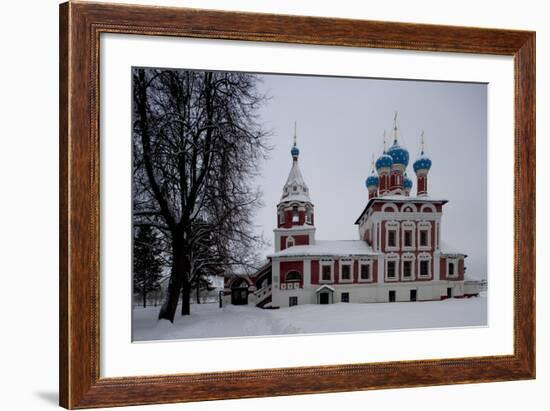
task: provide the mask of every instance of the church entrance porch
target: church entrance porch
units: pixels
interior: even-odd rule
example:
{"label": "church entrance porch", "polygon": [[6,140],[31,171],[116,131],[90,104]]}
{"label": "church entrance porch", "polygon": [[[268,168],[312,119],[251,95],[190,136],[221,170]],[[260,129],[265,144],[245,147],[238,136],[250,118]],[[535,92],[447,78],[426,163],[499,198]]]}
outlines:
{"label": "church entrance porch", "polygon": [[321,304],[323,305],[330,304],[334,303],[334,288],[331,287],[327,285],[323,285],[316,290],[317,300],[317,304]]}
{"label": "church entrance porch", "polygon": [[247,281],[243,279],[235,280],[231,286],[231,304],[236,305],[247,305],[248,303],[249,285]]}

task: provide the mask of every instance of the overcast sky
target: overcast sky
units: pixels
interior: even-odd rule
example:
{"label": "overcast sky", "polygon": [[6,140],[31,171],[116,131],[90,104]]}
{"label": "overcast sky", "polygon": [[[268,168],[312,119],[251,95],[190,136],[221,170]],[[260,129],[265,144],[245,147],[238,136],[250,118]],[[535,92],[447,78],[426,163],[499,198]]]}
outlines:
{"label": "overcast sky", "polygon": [[[394,111],[398,111],[401,144],[409,150],[410,160],[407,172],[413,183],[412,194],[416,193],[416,177],[411,165],[419,154],[421,130],[425,131],[426,152],[433,162],[428,179],[429,196],[450,200],[445,206],[442,221],[442,240],[467,253],[468,274],[478,277],[486,277],[487,233],[487,86],[482,84],[278,75],[260,75],[264,79],[260,88],[272,97],[261,110],[261,120],[272,133],[271,142],[274,147],[269,159],[262,165],[262,175],[257,182],[264,194],[265,205],[256,218],[258,229],[273,243],[273,230],[276,224],[276,207],[291,166],[290,150],[292,143],[294,120],[298,125],[299,164],[315,207],[316,239],[327,240],[358,239],[358,230],[354,222],[366,205],[368,194],[364,183],[371,170],[371,155],[378,157],[382,151],[382,135],[385,128],[391,134]],[[265,250],[265,254],[273,251],[271,247]]]}

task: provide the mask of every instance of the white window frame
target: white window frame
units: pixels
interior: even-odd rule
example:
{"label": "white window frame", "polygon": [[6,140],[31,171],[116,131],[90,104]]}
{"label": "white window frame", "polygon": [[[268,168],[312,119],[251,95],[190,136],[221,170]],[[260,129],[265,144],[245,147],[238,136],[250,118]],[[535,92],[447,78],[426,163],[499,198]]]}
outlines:
{"label": "white window frame", "polygon": [[[294,240],[293,236],[288,236],[286,240],[286,248],[289,248],[295,246],[295,238]],[[292,243],[291,245],[289,244]]]}
{"label": "white window frame", "polygon": [[[386,255],[385,262],[384,266],[385,266],[384,274],[386,283],[387,282],[398,282],[400,273],[398,272],[399,268],[399,255],[395,253],[391,253]],[[388,264],[391,260],[395,262],[395,268],[396,272],[394,277],[388,277]]]}
{"label": "white window frame", "polygon": [[[350,292],[348,291],[344,291],[346,292],[341,292],[340,295],[340,302],[343,303],[350,303],[351,298],[350,297]],[[342,298],[343,294],[347,294],[347,298],[348,297],[346,302],[342,301]]]}
{"label": "white window frame", "polygon": [[[334,283],[334,260],[323,259],[319,261],[319,283],[322,284],[327,284]],[[324,280],[323,277],[323,266],[329,266],[330,268],[330,272],[331,276],[330,280]]]}
{"label": "white window frame", "polygon": [[[418,278],[421,279],[427,279],[432,278],[433,273],[432,272],[432,266],[431,262],[432,258],[430,254],[428,253],[422,253],[418,255],[417,262],[418,260],[417,266]],[[428,261],[428,275],[423,275],[421,271],[420,264],[421,266],[421,261]]]}
{"label": "white window frame", "polygon": [[[431,230],[432,228],[432,223],[430,222],[422,221],[424,222],[419,222],[417,226],[418,244],[418,250],[425,251],[431,250],[432,242]],[[421,245],[420,238],[420,232],[424,230],[428,231],[427,232],[427,245],[425,246]]]}
{"label": "white window frame", "polygon": [[[459,277],[458,272],[459,260],[456,258],[446,258],[446,269],[447,267],[446,273],[446,277],[454,279]],[[454,267],[454,274],[451,275],[450,272],[449,268],[452,264]]]}
{"label": "white window frame", "polygon": [[312,209],[310,206],[306,206],[305,215],[305,220],[306,224],[312,224]]}
{"label": "white window frame", "polygon": [[[401,207],[401,212],[403,213],[407,213],[409,212],[414,213],[418,213],[416,205],[413,203],[403,203],[403,204]],[[412,210],[407,210],[407,208],[409,208]]]}
{"label": "white window frame", "polygon": [[279,224],[281,225],[285,224],[285,211],[284,209],[280,209],[279,212]]}
{"label": "white window frame", "polygon": [[[395,203],[385,203],[382,207],[381,212],[392,212],[397,213],[400,211]],[[390,210],[387,209],[392,209]]]}
{"label": "white window frame", "polygon": [[[293,205],[291,211],[291,222],[294,223],[299,223],[299,208],[297,205]],[[296,215],[295,213],[296,210]]]}
{"label": "white window frame", "polygon": [[420,208],[420,212],[422,213],[426,212],[423,210],[429,209],[431,212],[436,213],[437,213],[437,208],[433,205],[435,204],[429,203],[424,203],[426,204],[422,204]]}
{"label": "white window frame", "polygon": [[[411,253],[407,253],[402,255],[401,260],[401,267],[400,276],[402,281],[414,281],[416,277],[415,276],[415,266],[414,262],[415,258],[415,255]],[[404,265],[405,261],[407,261],[411,262],[411,273],[410,277],[405,277],[404,274]]]}
{"label": "white window frame", "polygon": [[[416,230],[416,225],[414,222],[410,221],[406,221],[406,222],[401,223],[401,229],[402,243],[401,241],[402,246],[402,250],[407,251],[413,251],[415,250],[416,242],[416,234],[415,236]],[[406,247],[405,243],[405,231],[410,231],[411,235],[411,245]]]}
{"label": "white window frame", "polygon": [[[400,223],[397,221],[386,221],[385,228],[385,235],[386,239],[385,244],[385,251],[397,251],[399,250],[400,242],[400,234],[399,236],[400,228]],[[395,246],[389,246],[389,232],[391,231],[395,231]]]}
{"label": "white window frame", "polygon": [[[349,258],[339,259],[339,282],[342,283],[352,283],[353,281],[353,259]],[[345,266],[349,266],[350,268],[350,278],[348,279],[343,279],[343,267]]]}
{"label": "white window frame", "polygon": [[[367,259],[360,259],[358,263],[358,282],[366,283],[373,282],[373,260]],[[361,274],[363,265],[369,267],[369,275],[368,279],[363,279]]]}

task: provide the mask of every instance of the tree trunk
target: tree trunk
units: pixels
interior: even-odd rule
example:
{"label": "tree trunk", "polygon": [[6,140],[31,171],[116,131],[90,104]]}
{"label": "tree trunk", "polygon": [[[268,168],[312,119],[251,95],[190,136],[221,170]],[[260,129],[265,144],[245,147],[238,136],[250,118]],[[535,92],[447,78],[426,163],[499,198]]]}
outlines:
{"label": "tree trunk", "polygon": [[197,284],[196,291],[196,303],[198,304],[202,303],[200,301],[200,288],[199,284]]}
{"label": "tree trunk", "polygon": [[143,293],[143,308],[146,308],[146,298],[147,294],[144,288]]}
{"label": "tree trunk", "polygon": [[186,248],[183,240],[183,236],[178,233],[172,233],[172,252],[173,254],[171,276],[169,282],[166,299],[161,307],[158,318],[161,319],[166,319],[173,322],[177,308],[179,297],[181,292],[182,298],[182,315],[189,315],[189,286],[188,275],[190,267],[189,261],[185,253]]}
{"label": "tree trunk", "polygon": [[190,287],[188,283],[184,281],[184,285],[182,288],[182,299],[181,314],[182,316],[189,315],[190,315],[190,295],[191,291]]}

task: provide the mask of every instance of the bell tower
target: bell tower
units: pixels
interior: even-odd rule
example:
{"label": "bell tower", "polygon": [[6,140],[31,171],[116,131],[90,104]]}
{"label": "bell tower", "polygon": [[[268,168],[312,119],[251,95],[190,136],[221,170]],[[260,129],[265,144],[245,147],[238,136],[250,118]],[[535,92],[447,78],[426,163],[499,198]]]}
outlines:
{"label": "bell tower", "polygon": [[428,174],[433,162],[431,160],[425,153],[424,150],[424,131],[422,131],[421,136],[421,151],[420,155],[413,165],[413,168],[417,177],[417,196],[420,197],[428,196]]}
{"label": "bell tower", "polygon": [[309,189],[303,178],[299,165],[299,161],[300,151],[297,145],[296,122],[294,128],[294,141],[291,149],[292,165],[282,193],[281,198],[277,206],[277,227],[274,231],[275,235],[275,252],[294,246],[314,244],[315,240],[314,213],[314,206],[310,198]]}

